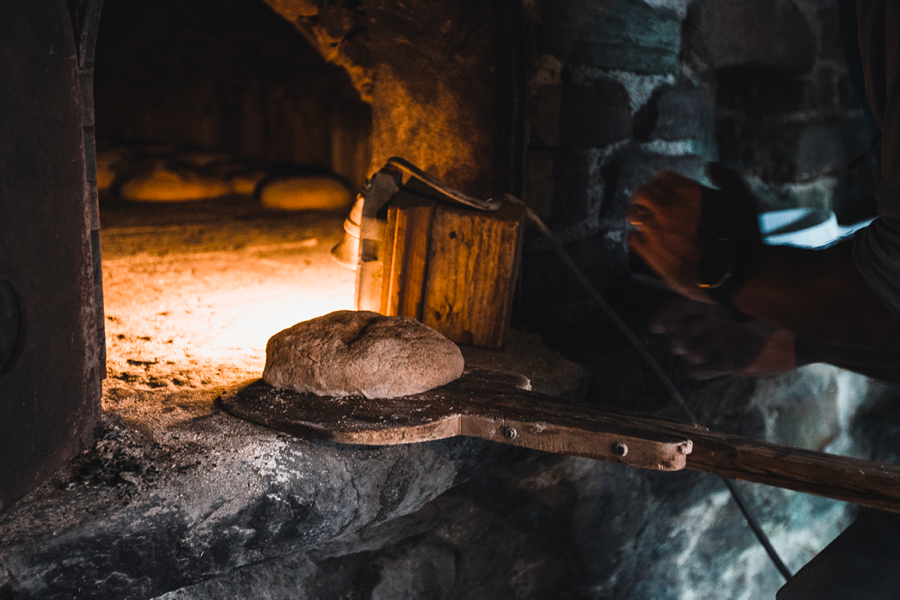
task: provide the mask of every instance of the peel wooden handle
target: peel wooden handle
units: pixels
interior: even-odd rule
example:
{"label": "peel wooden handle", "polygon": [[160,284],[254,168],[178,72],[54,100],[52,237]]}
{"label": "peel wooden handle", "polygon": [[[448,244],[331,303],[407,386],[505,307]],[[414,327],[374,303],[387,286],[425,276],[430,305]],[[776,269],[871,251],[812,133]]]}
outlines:
{"label": "peel wooden handle", "polygon": [[897,466],[778,445],[748,438],[712,432],[707,432],[693,437],[693,452],[687,459],[686,468],[713,473],[725,477],[773,486],[854,503],[872,508],[900,513],[900,470]]}
{"label": "peel wooden handle", "polygon": [[649,435],[641,436],[618,433],[614,430],[601,431],[549,421],[533,421],[517,419],[496,420],[489,417],[466,415],[460,419],[461,423],[460,434],[502,443],[560,454],[590,458],[642,468],[666,471],[676,471],[685,468],[686,460],[692,449],[692,440],[668,436]]}
{"label": "peel wooden handle", "polygon": [[[670,471],[684,469],[692,444],[687,437],[662,429],[668,422],[636,415],[599,411],[587,419],[583,413],[585,406],[540,401],[536,402],[529,391],[525,403],[519,391],[509,384],[500,391],[472,393],[473,387],[481,387],[486,382],[477,375],[467,374],[462,385],[456,383],[421,394],[396,399],[327,398],[272,388],[260,382],[220,398],[220,404],[232,414],[294,435],[348,444],[389,445],[431,441],[463,435],[538,450],[602,460],[642,468]],[[486,380],[495,385],[498,380]]]}
{"label": "peel wooden handle", "polygon": [[461,379],[446,386],[417,395],[392,399],[328,398],[274,389],[260,382],[221,397],[220,404],[234,415],[296,435],[353,444],[384,445],[429,441],[462,435],[545,451],[597,459],[642,468],[671,471],[686,468],[855,503],[869,507],[900,513],[900,467],[777,445],[744,437],[714,432],[695,425],[662,420],[517,389],[515,378],[487,372],[467,372]]}

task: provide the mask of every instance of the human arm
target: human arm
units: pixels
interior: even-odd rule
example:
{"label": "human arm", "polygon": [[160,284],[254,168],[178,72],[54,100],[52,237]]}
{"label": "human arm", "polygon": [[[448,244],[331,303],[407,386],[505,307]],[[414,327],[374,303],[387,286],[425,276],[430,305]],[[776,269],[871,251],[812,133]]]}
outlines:
{"label": "human arm", "polygon": [[[848,240],[820,251],[788,247],[758,246],[752,274],[730,297],[731,303],[742,312],[777,328],[786,330],[813,341],[841,347],[881,351],[900,351],[900,321],[889,311],[861,277],[853,263],[851,244]],[[712,299],[698,284],[698,265],[709,237],[701,229],[702,213],[713,207],[721,207],[729,201],[722,191],[704,187],[697,182],[672,173],[661,173],[653,182],[636,190],[628,219],[638,224],[629,237],[629,244],[663,279],[672,289],[698,302],[714,303]]]}
{"label": "human arm", "polygon": [[786,372],[803,365],[820,362],[827,363],[888,382],[900,383],[900,352],[870,350],[837,346],[797,336],[788,330],[778,328],[756,319],[749,321],[736,320],[732,311],[723,307],[679,297],[671,300],[655,315],[650,324],[651,332],[668,335],[673,353],[684,357],[689,366],[688,374],[695,379],[708,379],[725,375],[754,376],[770,376]]}
{"label": "human arm", "polygon": [[780,328],[788,330],[805,339],[826,345],[869,352],[900,352],[900,322],[878,298],[858,272],[852,260],[850,240],[819,250],[814,250],[781,246],[764,246],[763,259],[754,276],[732,296],[732,301],[739,310]]}

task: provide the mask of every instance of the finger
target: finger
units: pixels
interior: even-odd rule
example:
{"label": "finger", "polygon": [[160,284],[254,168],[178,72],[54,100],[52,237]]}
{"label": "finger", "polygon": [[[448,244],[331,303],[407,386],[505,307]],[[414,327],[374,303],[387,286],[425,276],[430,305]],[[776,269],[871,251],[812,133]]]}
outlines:
{"label": "finger", "polygon": [[703,381],[725,376],[735,376],[739,374],[734,369],[724,365],[717,365],[707,365],[697,366],[689,368],[687,374],[692,379]]}
{"label": "finger", "polygon": [[682,297],[671,300],[654,316],[650,323],[650,331],[654,333],[665,334],[677,329],[679,323],[698,314],[705,308],[704,304]]}
{"label": "finger", "polygon": [[639,227],[646,226],[653,218],[653,214],[650,208],[649,208],[643,204],[636,203],[629,206],[626,216],[626,220],[634,227],[641,228]]}
{"label": "finger", "polygon": [[672,354],[683,357],[692,365],[699,365],[708,362],[713,354],[712,348],[709,345],[709,337],[697,340],[681,340],[673,341],[671,347]]}
{"label": "finger", "polygon": [[647,250],[647,240],[646,235],[639,230],[635,229],[628,232],[627,239],[627,244],[629,248],[643,258],[646,254]]}
{"label": "finger", "polygon": [[708,360],[711,354],[712,338],[710,329],[696,319],[689,319],[682,322],[679,328],[669,334],[673,349],[677,349],[677,353],[683,356],[694,364]]}
{"label": "finger", "polygon": [[697,366],[688,369],[688,377],[692,379],[703,381],[712,379],[728,375],[733,375],[733,373],[725,369],[719,369],[714,367],[704,366]]}
{"label": "finger", "polygon": [[684,346],[684,351],[683,356],[691,365],[698,366],[707,364],[713,358],[714,351],[710,344],[710,338],[706,337],[705,338],[687,341]]}
{"label": "finger", "polygon": [[733,360],[723,357],[715,357],[702,364],[694,365],[688,369],[688,376],[693,379],[702,380],[707,380],[728,375],[737,375],[738,369]]}

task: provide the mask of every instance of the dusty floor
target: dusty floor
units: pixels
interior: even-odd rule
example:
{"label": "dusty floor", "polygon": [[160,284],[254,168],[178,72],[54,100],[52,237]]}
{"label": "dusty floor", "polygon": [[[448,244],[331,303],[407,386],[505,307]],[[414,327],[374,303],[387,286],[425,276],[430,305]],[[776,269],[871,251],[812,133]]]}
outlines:
{"label": "dusty floor", "polygon": [[132,400],[180,397],[184,402],[211,401],[222,387],[260,376],[265,362],[265,344],[271,335],[296,323],[335,310],[353,308],[355,274],[334,262],[329,251],[343,236],[344,213],[308,212],[281,213],[264,211],[248,197],[236,196],[223,199],[175,204],[131,204],[103,210],[101,234],[108,356],[103,408],[123,410]]}

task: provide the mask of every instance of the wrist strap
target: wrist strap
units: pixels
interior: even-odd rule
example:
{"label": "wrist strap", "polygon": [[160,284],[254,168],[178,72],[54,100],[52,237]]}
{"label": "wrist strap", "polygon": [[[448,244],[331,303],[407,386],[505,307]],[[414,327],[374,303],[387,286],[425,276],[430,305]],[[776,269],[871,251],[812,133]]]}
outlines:
{"label": "wrist strap", "polygon": [[[764,259],[764,245],[757,243],[743,243],[732,240],[726,240],[732,245],[733,259],[721,280],[713,285],[701,285],[700,287],[717,303],[732,310],[739,321],[744,322],[752,320],[752,317],[740,311],[732,302],[732,297],[755,275]],[[718,241],[704,249],[704,260],[708,252],[723,251]],[[717,243],[720,247],[716,249]]]}

